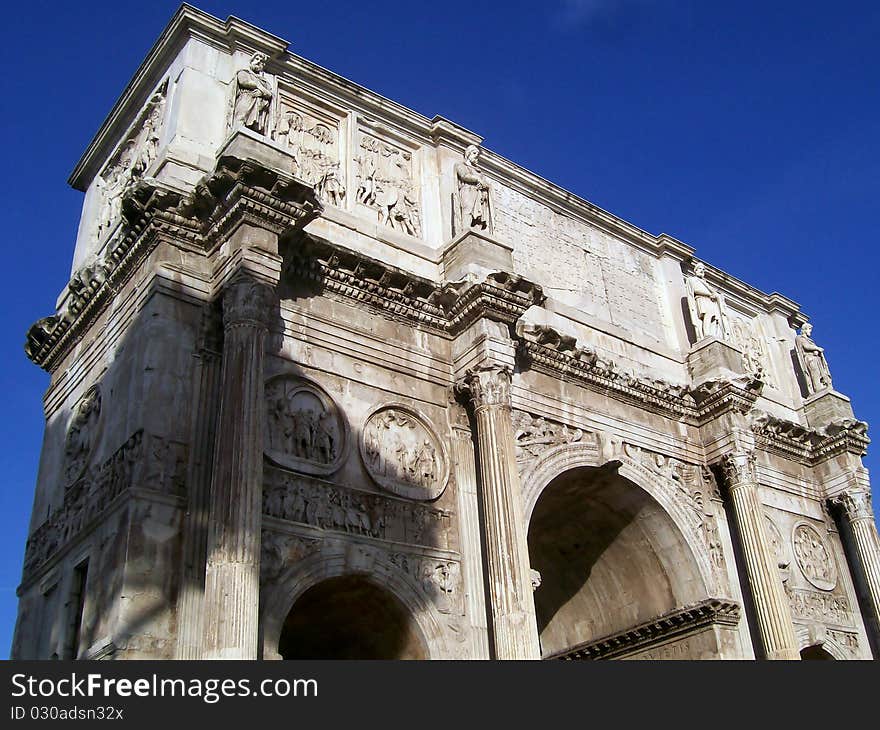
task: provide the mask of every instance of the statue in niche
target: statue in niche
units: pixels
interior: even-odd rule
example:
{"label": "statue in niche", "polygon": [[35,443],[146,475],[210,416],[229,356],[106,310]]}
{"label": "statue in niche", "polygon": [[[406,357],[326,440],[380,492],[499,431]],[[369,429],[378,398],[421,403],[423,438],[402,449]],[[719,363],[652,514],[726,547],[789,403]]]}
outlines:
{"label": "statue in niche", "polygon": [[801,328],[801,332],[796,338],[796,351],[801,368],[804,374],[809,394],[813,394],[821,390],[832,387],[831,374],[824,353],[824,349],[820,347],[811,339],[812,327],[811,323],[805,323]]}
{"label": "statue in niche", "polygon": [[234,85],[233,128],[244,127],[252,130],[260,134],[265,134],[267,130],[269,107],[274,94],[271,82],[264,73],[265,65],[269,59],[267,55],[261,52],[257,52],[251,57],[248,68],[239,70],[235,75]]}
{"label": "statue in niche", "polygon": [[480,172],[477,166],[480,150],[476,145],[469,145],[464,152],[464,160],[457,163],[454,168],[457,188],[453,201],[454,215],[453,229],[455,234],[474,229],[492,233],[493,227],[493,219],[491,203],[491,184],[488,178]]}
{"label": "statue in niche", "polygon": [[725,302],[722,292],[717,291],[706,281],[704,263],[697,261],[693,268],[693,274],[687,278],[688,305],[692,322],[698,342],[707,337],[716,337],[720,339],[728,339],[730,334]]}

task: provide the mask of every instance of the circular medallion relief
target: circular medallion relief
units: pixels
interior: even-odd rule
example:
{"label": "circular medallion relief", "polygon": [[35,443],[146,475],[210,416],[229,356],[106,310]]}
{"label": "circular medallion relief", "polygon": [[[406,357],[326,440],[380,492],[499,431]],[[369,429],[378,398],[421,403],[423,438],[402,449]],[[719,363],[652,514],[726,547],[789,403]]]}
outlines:
{"label": "circular medallion relief", "polygon": [[792,536],[792,543],[794,555],[799,568],[808,581],[817,588],[828,591],[833,590],[837,581],[836,569],[831,554],[819,532],[811,525],[804,523],[800,523],[795,526]]}
{"label": "circular medallion relief", "polygon": [[272,461],[279,465],[305,473],[319,475],[332,473],[339,467],[344,454],[346,442],[346,429],[340,412],[329,395],[317,386],[292,375],[280,375],[269,379],[265,386],[265,454]]}
{"label": "circular medallion relief", "polygon": [[364,427],[360,447],[362,459],[369,474],[384,489],[400,496],[418,500],[432,500],[442,495],[448,480],[448,462],[441,443],[427,419],[410,410],[395,405],[380,408],[369,417]]}
{"label": "circular medallion relief", "polygon": [[65,441],[65,477],[67,486],[70,486],[80,478],[84,472],[96,443],[97,443],[101,409],[101,392],[98,385],[92,385],[73,408],[70,422]]}

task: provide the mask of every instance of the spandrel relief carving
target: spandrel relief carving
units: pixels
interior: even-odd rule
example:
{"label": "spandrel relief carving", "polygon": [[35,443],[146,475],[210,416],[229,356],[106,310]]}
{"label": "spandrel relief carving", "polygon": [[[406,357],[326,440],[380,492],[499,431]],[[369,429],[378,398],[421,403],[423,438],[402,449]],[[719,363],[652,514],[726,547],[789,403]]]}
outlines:
{"label": "spandrel relief carving", "polygon": [[274,84],[272,79],[265,71],[265,66],[269,59],[267,55],[261,52],[254,52],[247,67],[238,70],[233,80],[232,130],[242,127],[261,134],[266,134],[268,130],[268,122],[271,103],[274,96]]}
{"label": "spandrel relief carving", "polygon": [[266,515],[323,530],[346,533],[350,535],[448,549],[450,516],[447,512],[422,505],[367,492],[311,480],[273,468],[266,468],[264,475],[263,510]]}
{"label": "spandrel relief carving", "polygon": [[65,441],[65,481],[68,487],[78,480],[83,474],[93,451],[97,443],[101,411],[101,394],[99,386],[95,385],[89,388],[73,409]]}
{"label": "spandrel relief carving", "polygon": [[537,458],[548,449],[564,444],[577,443],[584,443],[597,444],[597,438],[595,434],[550,421],[540,416],[536,417],[526,412],[516,410],[511,413],[514,432],[516,458],[518,463],[528,462]]}
{"label": "spandrel relief carving", "polygon": [[471,145],[466,148],[463,159],[454,166],[456,190],[453,196],[453,234],[457,235],[468,230],[478,230],[491,234],[493,230],[493,221],[491,193],[492,188],[490,180],[479,169],[478,164],[480,151],[477,146]]}
{"label": "spandrel relief carving", "polygon": [[835,565],[831,554],[822,537],[814,527],[805,523],[801,523],[795,526],[792,535],[792,546],[796,562],[804,577],[813,585],[821,590],[830,591],[834,589],[837,583],[837,575]]}
{"label": "spandrel relief carving", "polygon": [[330,397],[323,390],[294,376],[280,375],[268,381],[265,388],[266,406],[265,411],[266,455],[275,463],[299,471],[311,474],[329,474],[338,468],[344,455],[346,440],[346,429],[340,411]]}
{"label": "spandrel relief carving", "polygon": [[433,429],[424,418],[408,410],[397,407],[385,407],[370,415],[363,429],[361,451],[364,464],[369,474],[381,487],[397,495],[419,500],[433,500],[440,496],[445,488],[448,477],[448,463],[441,444]]}
{"label": "spandrel relief carving", "polygon": [[282,102],[273,138],[293,154],[296,165],[296,176],[314,187],[317,194],[323,201],[339,206],[343,204],[346,193],[339,157],[339,132],[337,127]]}
{"label": "spandrel relief carving", "polygon": [[320,548],[321,541],[317,539],[304,537],[271,531],[262,530],[262,548],[260,564],[261,584],[276,580],[286,568],[300,561]]}
{"label": "spandrel relief carving", "polygon": [[357,181],[356,202],[376,210],[379,223],[406,234],[417,237],[421,235],[421,217],[418,200],[418,191],[414,181],[412,153],[362,132],[356,159]]}
{"label": "spandrel relief carving", "polygon": [[697,260],[693,267],[693,273],[686,278],[688,307],[697,342],[709,337],[714,337],[725,340],[730,338],[730,327],[725,300],[723,293],[718,290],[707,281],[705,265]]}
{"label": "spandrel relief carving", "polygon": [[105,167],[95,180],[99,200],[93,234],[95,241],[101,241],[114,228],[121,218],[122,200],[124,193],[135,181],[146,175],[158,155],[162,124],[164,116],[167,81],[154,93]]}

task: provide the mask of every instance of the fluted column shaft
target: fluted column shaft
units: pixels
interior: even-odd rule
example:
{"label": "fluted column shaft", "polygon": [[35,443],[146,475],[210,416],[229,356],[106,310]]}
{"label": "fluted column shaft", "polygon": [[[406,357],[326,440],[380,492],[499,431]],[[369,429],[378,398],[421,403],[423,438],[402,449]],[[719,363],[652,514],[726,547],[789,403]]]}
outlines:
{"label": "fluted column shaft", "polygon": [[850,556],[850,563],[860,564],[870,597],[872,612],[871,618],[875,624],[875,631],[880,631],[880,542],[871,505],[871,493],[866,489],[854,489],[846,491],[832,500],[841,507],[843,513],[851,528],[857,554],[855,562]]}
{"label": "fluted column shaft", "polygon": [[203,319],[201,341],[197,355],[195,386],[194,418],[192,432],[190,460],[187,477],[188,504],[184,522],[183,558],[181,585],[178,601],[178,631],[176,659],[200,659],[202,645],[205,579],[210,501],[211,472],[213,461],[215,436],[217,432],[218,398],[221,377],[222,327],[212,307],[208,306]]}
{"label": "fluted column shaft", "polygon": [[475,659],[489,659],[488,636],[479,517],[479,501],[474,449],[470,427],[466,424],[466,414],[463,421],[453,425],[452,454],[458,498],[464,579],[466,588],[467,611],[471,627],[470,656]]}
{"label": "fluted column shaft", "polygon": [[243,276],[228,285],[223,300],[224,336],[220,410],[217,425],[209,518],[204,610],[203,657],[207,659],[257,659],[258,645],[259,575],[262,488],[264,344],[272,292],[266,285]]}
{"label": "fluted column shaft", "polygon": [[753,452],[730,454],[723,459],[722,463],[737,525],[757,619],[758,628],[767,659],[796,659],[800,658],[788,601],[766,535],[764,514],[759,496]]}
{"label": "fluted column shaft", "polygon": [[496,659],[538,659],[540,654],[529,565],[526,526],[524,520],[520,480],[516,466],[510,410],[510,372],[504,368],[493,367],[471,371],[466,380],[476,417],[481,495],[485,527],[486,566],[495,654]]}

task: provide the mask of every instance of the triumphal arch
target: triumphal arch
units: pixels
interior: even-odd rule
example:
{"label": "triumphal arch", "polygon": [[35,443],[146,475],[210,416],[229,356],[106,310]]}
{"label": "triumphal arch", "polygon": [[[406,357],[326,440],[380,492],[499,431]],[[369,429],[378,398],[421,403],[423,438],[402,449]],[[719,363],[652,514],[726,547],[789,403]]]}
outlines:
{"label": "triumphal arch", "polygon": [[442,117],[426,118],[290,53],[286,41],[232,17],[224,22],[184,5],[168,25],[77,165],[70,183],[85,194],[70,280],[51,313],[27,332],[26,355],[52,375],[45,399],[46,429],[23,573],[14,658],[642,658],[870,658],[877,649],[880,555],[863,456],[869,440],[847,397],[834,390],[827,360],[797,304],[779,294],[767,295],[697,258],[693,248],[666,235],[651,235],[485,149],[479,136]]}

